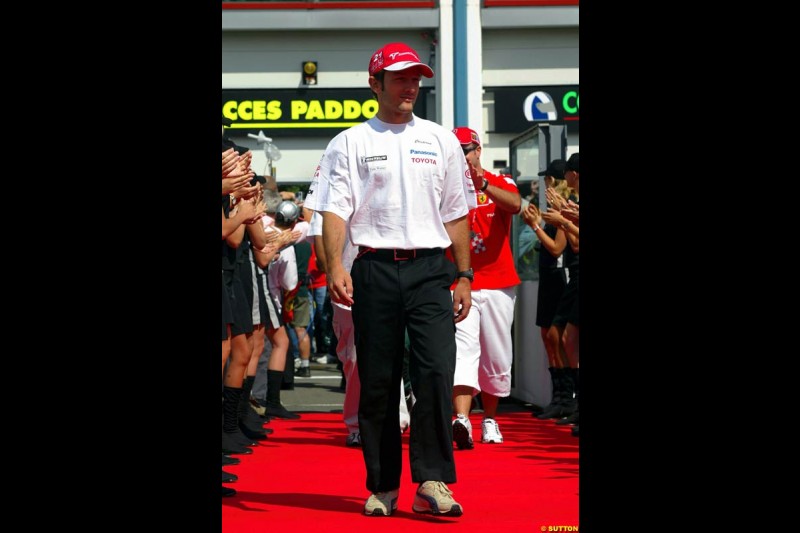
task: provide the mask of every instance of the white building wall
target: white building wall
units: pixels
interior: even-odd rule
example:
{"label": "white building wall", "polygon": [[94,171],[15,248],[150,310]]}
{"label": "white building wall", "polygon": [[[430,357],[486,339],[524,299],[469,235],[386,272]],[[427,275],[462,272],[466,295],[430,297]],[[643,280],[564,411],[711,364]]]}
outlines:
{"label": "white building wall", "polygon": [[[428,108],[444,127],[453,127],[452,0],[442,0],[440,10],[319,10],[315,11],[247,10],[225,10],[222,14],[222,89],[315,89],[301,85],[300,70],[303,60],[318,61],[318,88],[359,88],[367,86],[367,66],[371,53],[386,42],[403,41],[416,49],[424,60],[429,60],[433,33],[437,38],[434,69],[437,75],[433,80],[423,79],[423,86],[436,86]],[[494,160],[509,161],[508,142],[515,135],[484,133],[493,129],[494,95],[482,89],[486,86],[561,85],[578,83],[578,9],[569,7],[527,8],[479,8],[477,0],[470,0],[470,23],[482,25],[481,34],[472,41],[482,53],[474,61],[480,66],[474,79],[470,77],[470,125],[482,133],[484,164],[490,169]],[[307,183],[330,137],[293,137],[270,135],[283,157],[275,163],[278,180]],[[257,143],[232,129],[229,134],[240,144],[253,149],[255,169],[263,170],[266,159]],[[568,135],[568,154],[577,151],[577,135]]]}

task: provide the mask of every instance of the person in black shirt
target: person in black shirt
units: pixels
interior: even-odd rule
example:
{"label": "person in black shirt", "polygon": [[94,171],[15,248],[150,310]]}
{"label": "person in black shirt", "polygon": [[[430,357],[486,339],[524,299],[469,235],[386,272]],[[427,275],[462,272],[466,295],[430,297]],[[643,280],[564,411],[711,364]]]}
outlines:
{"label": "person in black shirt", "polygon": [[[567,208],[567,202],[553,196],[552,201],[553,206],[543,215],[543,219],[549,223],[558,225],[566,234],[569,246],[565,250],[565,265],[569,271],[569,281],[559,305],[553,325],[559,325],[564,328],[562,339],[568,359],[575,390],[574,407],[571,412],[563,419],[556,422],[558,424],[576,424],[572,434],[578,437],[578,411],[579,389],[578,373],[579,363],[579,308],[578,304],[579,258],[579,233],[577,224],[562,215],[561,210]],[[574,153],[567,161],[565,168],[565,178],[569,186],[579,195],[579,153]],[[576,208],[578,204],[578,196],[576,196]]]}
{"label": "person in black shirt", "polygon": [[[560,300],[567,284],[567,277],[564,269],[562,254],[567,244],[565,232],[557,225],[545,223],[536,204],[530,204],[521,214],[523,221],[533,229],[540,243],[539,264],[539,280],[536,325],[540,327],[541,335],[548,358],[552,387],[552,400],[537,416],[541,419],[559,418],[570,414],[569,406],[572,402],[573,390],[568,361],[561,338],[564,327],[554,326],[553,323]],[[564,179],[565,160],[557,159],[550,162],[547,169],[538,174],[545,176],[546,195],[548,190],[555,190],[556,182]]]}

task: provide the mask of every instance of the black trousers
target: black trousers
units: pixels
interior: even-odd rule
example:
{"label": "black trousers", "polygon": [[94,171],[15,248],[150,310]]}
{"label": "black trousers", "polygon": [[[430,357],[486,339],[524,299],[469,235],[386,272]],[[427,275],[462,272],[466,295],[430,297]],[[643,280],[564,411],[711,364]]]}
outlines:
{"label": "black trousers", "polygon": [[400,261],[388,261],[371,252],[357,258],[351,270],[354,303],[352,307],[361,391],[358,417],[364,458],[367,472],[366,486],[372,493],[397,489],[400,485],[402,462],[402,449],[398,407],[403,364],[405,330],[407,329],[411,346],[409,371],[416,402],[411,413],[409,457],[413,482],[419,483],[430,480],[454,483],[456,479],[452,439],[452,394],[456,356],[455,332],[450,287],[455,277],[457,267],[442,254]]}

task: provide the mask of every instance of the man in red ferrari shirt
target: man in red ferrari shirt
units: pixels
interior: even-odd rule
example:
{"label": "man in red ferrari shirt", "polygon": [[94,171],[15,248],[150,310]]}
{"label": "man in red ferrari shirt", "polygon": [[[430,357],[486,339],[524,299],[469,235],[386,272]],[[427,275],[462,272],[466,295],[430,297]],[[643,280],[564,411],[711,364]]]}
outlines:
{"label": "man in red ferrari shirt", "polygon": [[469,212],[471,261],[475,277],[471,285],[472,308],[468,316],[456,325],[457,354],[453,393],[453,403],[457,416],[453,421],[453,437],[459,449],[473,449],[472,429],[469,414],[473,396],[480,393],[484,409],[481,436],[482,443],[503,443],[503,438],[495,419],[499,398],[509,396],[511,385],[512,350],[511,327],[513,321],[515,300],[515,286],[521,283],[516,270],[509,239],[512,217],[520,211],[521,199],[517,186],[510,176],[493,174],[483,169],[480,162],[481,144],[478,134],[473,130],[463,126],[453,130],[463,149],[476,190],[477,207]]}

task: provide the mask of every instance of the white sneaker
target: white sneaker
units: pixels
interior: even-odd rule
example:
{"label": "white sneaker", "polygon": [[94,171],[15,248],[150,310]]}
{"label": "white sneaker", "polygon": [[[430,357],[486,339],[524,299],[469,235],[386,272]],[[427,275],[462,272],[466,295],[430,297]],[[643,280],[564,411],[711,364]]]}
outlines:
{"label": "white sneaker", "polygon": [[414,501],[412,507],[413,511],[419,513],[428,513],[436,515],[459,516],[463,515],[463,510],[460,504],[453,499],[452,492],[443,481],[427,481],[420,484],[416,492]]}
{"label": "white sneaker", "polygon": [[385,492],[379,492],[371,494],[365,504],[364,510],[364,514],[368,515],[389,516],[397,509],[397,504],[399,489]]}
{"label": "white sneaker", "polygon": [[492,418],[485,418],[482,422],[482,443],[503,443],[503,437],[499,430],[499,427],[496,421]]}
{"label": "white sneaker", "polygon": [[452,425],[453,431],[453,438],[459,449],[472,449],[473,447],[472,428],[470,420],[460,413],[455,420],[454,418]]}

